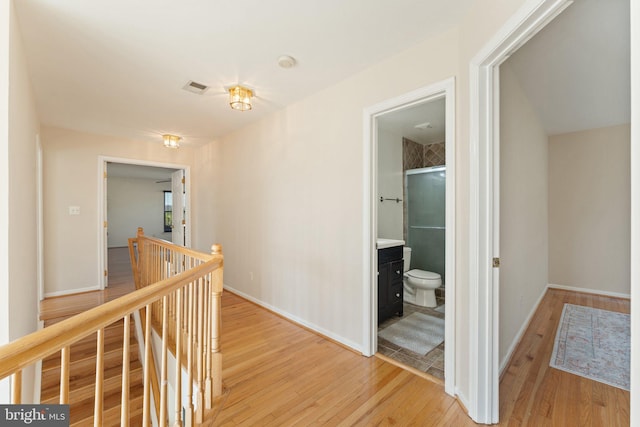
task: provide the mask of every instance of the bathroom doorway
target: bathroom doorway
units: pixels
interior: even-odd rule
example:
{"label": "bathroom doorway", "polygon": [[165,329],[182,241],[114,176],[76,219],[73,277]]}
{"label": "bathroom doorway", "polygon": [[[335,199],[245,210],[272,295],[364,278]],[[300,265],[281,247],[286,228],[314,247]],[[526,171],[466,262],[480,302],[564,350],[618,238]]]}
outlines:
{"label": "bathroom doorway", "polygon": [[[370,145],[370,204],[371,222],[368,236],[368,257],[371,274],[365,288],[365,296],[369,296],[369,312],[366,329],[369,333],[370,353],[390,359],[413,370],[444,381],[446,393],[453,394],[454,384],[454,345],[455,257],[454,130],[454,80],[445,81],[377,105],[365,111],[366,140]],[[384,261],[392,251],[398,257],[391,272],[390,295],[378,281],[379,270],[385,271]],[[428,291],[414,288],[415,280],[402,284],[402,278],[407,273],[420,273],[419,283],[430,283]],[[393,304],[393,298],[402,298],[402,304],[385,310],[380,304]]]}

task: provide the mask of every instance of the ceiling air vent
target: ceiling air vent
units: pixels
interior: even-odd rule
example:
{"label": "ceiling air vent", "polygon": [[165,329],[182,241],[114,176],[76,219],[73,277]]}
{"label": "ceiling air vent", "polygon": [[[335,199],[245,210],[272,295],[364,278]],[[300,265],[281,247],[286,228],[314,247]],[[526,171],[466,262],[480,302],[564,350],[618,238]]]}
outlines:
{"label": "ceiling air vent", "polygon": [[209,88],[209,87],[203,84],[197,82],[191,81],[189,81],[183,88],[184,90],[197,94],[201,95],[205,93]]}

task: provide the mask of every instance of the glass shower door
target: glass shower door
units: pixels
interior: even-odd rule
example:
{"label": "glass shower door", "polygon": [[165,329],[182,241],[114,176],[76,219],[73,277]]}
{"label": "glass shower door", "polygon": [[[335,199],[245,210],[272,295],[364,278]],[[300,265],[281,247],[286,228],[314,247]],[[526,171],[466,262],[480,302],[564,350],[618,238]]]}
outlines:
{"label": "glass shower door", "polygon": [[412,249],[411,268],[417,268],[423,270],[435,272],[441,275],[443,283],[445,283],[445,234],[446,166],[408,170],[406,172],[407,224],[407,243]]}

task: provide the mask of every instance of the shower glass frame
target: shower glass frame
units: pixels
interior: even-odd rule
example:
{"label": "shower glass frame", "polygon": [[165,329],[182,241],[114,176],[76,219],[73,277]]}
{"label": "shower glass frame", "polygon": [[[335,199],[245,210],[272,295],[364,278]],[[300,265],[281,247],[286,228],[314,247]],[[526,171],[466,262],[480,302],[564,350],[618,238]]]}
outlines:
{"label": "shower glass frame", "polygon": [[[404,195],[406,206],[406,212],[404,220],[406,221],[406,245],[412,248],[411,267],[440,274],[444,286],[445,282],[446,260],[446,164],[430,167],[406,170],[404,178]],[[431,210],[430,214],[420,212],[420,223],[412,225],[410,218],[415,220],[416,214],[411,212],[411,198],[409,194],[409,177],[415,175],[431,174],[429,173],[445,173],[442,186],[441,201],[436,210]],[[426,200],[420,200],[421,205],[425,204]]]}

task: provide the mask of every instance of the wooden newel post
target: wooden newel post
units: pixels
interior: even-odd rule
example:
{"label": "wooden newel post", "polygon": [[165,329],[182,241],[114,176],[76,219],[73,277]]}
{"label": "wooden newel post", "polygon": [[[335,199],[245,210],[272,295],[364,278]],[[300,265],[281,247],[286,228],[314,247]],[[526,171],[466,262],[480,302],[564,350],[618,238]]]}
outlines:
{"label": "wooden newel post", "polygon": [[[224,261],[222,260],[221,266],[211,273],[211,303],[212,310],[211,323],[211,343],[212,387],[211,400],[222,395],[222,355],[220,347],[221,315],[221,296],[223,289],[223,267]],[[212,255],[223,256],[222,245],[215,244],[211,246]]]}

